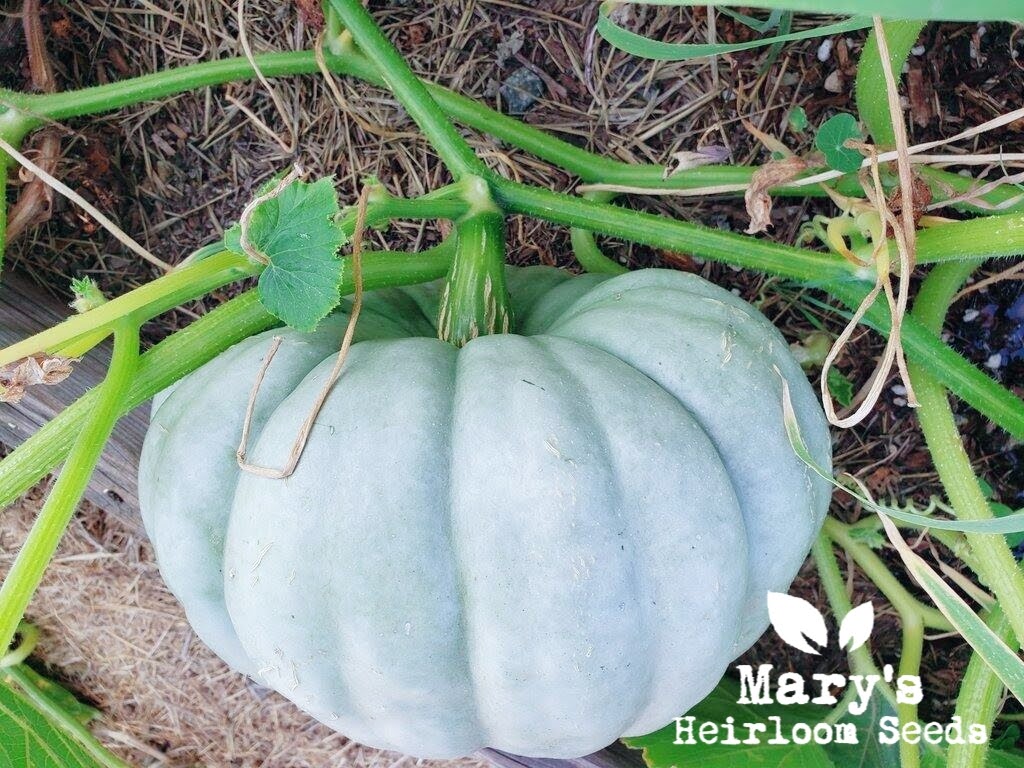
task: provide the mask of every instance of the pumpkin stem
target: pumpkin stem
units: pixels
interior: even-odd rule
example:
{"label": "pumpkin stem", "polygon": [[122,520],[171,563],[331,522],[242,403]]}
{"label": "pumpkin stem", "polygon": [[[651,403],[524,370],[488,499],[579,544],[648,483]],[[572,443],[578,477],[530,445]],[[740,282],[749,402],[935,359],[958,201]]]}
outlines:
{"label": "pumpkin stem", "polygon": [[456,223],[457,248],[443,288],[439,305],[438,334],[440,339],[461,346],[481,335],[510,332],[512,319],[505,279],[505,259],[504,216],[492,200],[485,182],[477,177],[467,177],[463,182],[467,186],[466,197],[472,205],[470,212]]}

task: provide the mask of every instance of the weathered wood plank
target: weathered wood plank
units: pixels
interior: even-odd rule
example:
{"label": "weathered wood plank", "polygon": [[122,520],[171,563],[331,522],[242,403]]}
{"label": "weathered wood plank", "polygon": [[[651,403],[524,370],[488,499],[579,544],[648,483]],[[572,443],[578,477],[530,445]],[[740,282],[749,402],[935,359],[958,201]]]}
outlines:
{"label": "weathered wood plank", "polygon": [[[148,422],[148,410],[142,406],[121,419],[103,453],[86,493],[87,500],[133,525],[138,525],[137,471],[139,455]],[[88,354],[75,365],[74,373],[65,381],[53,386],[31,387],[19,404],[0,403],[0,442],[9,447],[20,445],[27,437],[103,379],[110,356],[110,344],[106,343]],[[15,273],[5,272],[0,282],[0,349],[30,336],[67,318],[73,311],[26,278]]]}
{"label": "weathered wood plank", "polygon": [[493,749],[485,749],[476,754],[500,768],[645,768],[639,751],[629,749],[620,743],[616,743],[605,749],[587,756],[571,759],[534,758],[519,756]]}

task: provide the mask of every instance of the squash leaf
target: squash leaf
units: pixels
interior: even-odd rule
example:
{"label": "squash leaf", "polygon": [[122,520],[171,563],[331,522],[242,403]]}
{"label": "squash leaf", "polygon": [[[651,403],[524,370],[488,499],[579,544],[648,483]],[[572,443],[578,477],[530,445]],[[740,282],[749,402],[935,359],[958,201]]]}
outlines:
{"label": "squash leaf", "polygon": [[879,740],[881,718],[886,717],[896,717],[896,710],[887,698],[877,693],[869,699],[866,710],[861,715],[853,715],[848,712],[840,719],[840,723],[852,723],[857,730],[857,744],[831,743],[823,747],[837,766],[844,768],[900,768],[899,744],[886,745]]}
{"label": "squash leaf", "polygon": [[[820,722],[829,710],[823,707],[804,705],[743,705],[736,703],[740,696],[739,682],[725,677],[710,695],[687,714],[696,718],[693,727],[695,744],[676,745],[676,722],[650,735],[622,739],[628,747],[642,749],[645,763],[651,768],[734,768],[741,765],[755,765],[761,768],[836,768],[823,746],[814,743],[799,745],[792,742],[786,745],[771,745],[766,742],[774,735],[776,726],[770,717],[780,717],[783,736],[788,734],[796,722],[811,724]],[[768,729],[758,745],[739,744],[703,743],[698,734],[702,723],[724,724],[730,716],[737,724],[737,739],[745,740],[747,730],[739,724],[752,723],[764,724]],[[726,734],[720,729],[719,740],[725,740]]]}
{"label": "squash leaf", "polygon": [[[89,749],[62,729],[5,679],[0,684],[0,765],[16,768],[106,768],[125,765],[112,755],[101,761],[97,752],[103,751],[97,743]],[[41,688],[57,706],[66,706],[69,698],[76,703],[69,714],[81,722],[88,708],[74,700],[70,693],[33,673],[30,679],[39,688],[39,679],[53,687]]]}
{"label": "squash leaf", "polygon": [[[258,279],[258,295],[265,308],[289,326],[302,331],[310,331],[339,304],[342,264],[336,253],[348,239],[335,220],[340,211],[337,195],[331,179],[325,178],[312,183],[293,181],[276,196],[261,203],[255,208],[249,223],[249,240],[254,248],[270,261]],[[240,243],[241,228],[236,224],[225,233],[225,248],[241,255],[245,255]]]}
{"label": "squash leaf", "polygon": [[815,138],[815,146],[824,154],[827,165],[832,169],[846,173],[856,172],[861,166],[863,157],[859,151],[845,146],[845,142],[850,139],[862,139],[856,120],[853,115],[846,113],[841,113],[830,118],[824,123],[820,127]]}
{"label": "squash leaf", "polygon": [[854,395],[854,389],[853,384],[850,379],[837,369],[833,367],[829,369],[827,376],[827,385],[830,393],[843,408],[848,407],[852,403]]}

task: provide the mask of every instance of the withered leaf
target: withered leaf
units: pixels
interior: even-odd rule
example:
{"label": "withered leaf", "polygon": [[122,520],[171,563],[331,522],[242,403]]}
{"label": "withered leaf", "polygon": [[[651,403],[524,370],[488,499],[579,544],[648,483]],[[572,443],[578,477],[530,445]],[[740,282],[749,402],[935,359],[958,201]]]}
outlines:
{"label": "withered leaf", "polygon": [[52,385],[60,383],[70,376],[73,370],[72,359],[59,356],[48,356],[44,354],[36,354],[11,363],[0,369],[0,386],[3,390],[0,394],[0,402],[18,403],[22,399],[28,387],[39,385]]}
{"label": "withered leaf", "polygon": [[796,156],[791,156],[778,160],[773,160],[759,167],[752,177],[751,183],[744,195],[746,210],[750,218],[750,223],[746,231],[749,235],[766,231],[771,224],[772,199],[769,194],[770,189],[788,183],[800,175],[807,167],[806,161]]}

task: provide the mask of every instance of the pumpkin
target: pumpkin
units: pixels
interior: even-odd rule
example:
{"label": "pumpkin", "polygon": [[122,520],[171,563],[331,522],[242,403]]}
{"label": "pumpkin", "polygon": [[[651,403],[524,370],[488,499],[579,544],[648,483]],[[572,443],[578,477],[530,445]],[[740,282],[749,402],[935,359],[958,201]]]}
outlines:
{"label": "pumpkin", "polygon": [[321,411],[296,473],[283,480],[240,471],[235,456],[248,396],[273,334],[285,337],[257,396],[250,441],[250,460],[263,466],[284,467],[295,437],[332,365],[347,318],[345,306],[311,334],[274,330],[239,343],[158,397],[142,457],[139,481],[142,513],[164,577],[200,637],[231,666],[276,690],[323,723],[363,743],[425,757],[454,757],[488,746],[529,756],[570,757],[591,753],[623,735],[647,734],[685,712],[713,689],[727,666],[767,628],[766,591],[786,591],[807,553],[828,506],[830,487],[795,457],[783,425],[782,386],[785,378],[804,438],[820,465],[830,466],[830,439],[820,406],[779,332],[748,303],[694,275],[648,269],[610,279],[531,267],[509,270],[508,282],[519,333],[479,337],[459,349],[436,338],[437,285],[369,293],[343,373]]}

